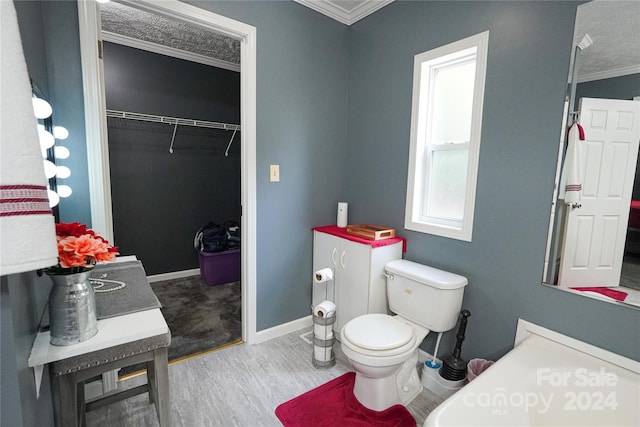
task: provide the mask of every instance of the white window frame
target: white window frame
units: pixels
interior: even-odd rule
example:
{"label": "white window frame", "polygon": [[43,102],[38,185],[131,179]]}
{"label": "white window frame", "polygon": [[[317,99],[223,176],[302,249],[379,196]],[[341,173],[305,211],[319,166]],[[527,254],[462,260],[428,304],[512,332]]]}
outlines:
{"label": "white window frame", "polygon": [[[471,242],[472,234],[478,169],[487,56],[489,32],[487,31],[414,56],[414,72],[410,146],[405,217],[405,229]],[[476,50],[476,66],[471,125],[470,141],[444,145],[439,147],[429,143],[430,127],[429,119],[432,115],[429,111],[431,104],[432,84],[428,76],[432,75],[434,68],[459,61],[475,48]],[[463,147],[468,144],[469,155],[463,217],[462,221],[444,221],[421,216],[422,207],[427,194],[427,181],[429,162],[428,157],[433,150],[451,149],[455,146]],[[428,70],[422,71],[425,66]]]}

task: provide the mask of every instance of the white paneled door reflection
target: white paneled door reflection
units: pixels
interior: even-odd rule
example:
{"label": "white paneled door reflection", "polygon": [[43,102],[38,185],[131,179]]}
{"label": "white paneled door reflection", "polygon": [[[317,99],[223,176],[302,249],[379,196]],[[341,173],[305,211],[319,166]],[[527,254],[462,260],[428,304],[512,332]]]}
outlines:
{"label": "white paneled door reflection", "polygon": [[568,206],[565,221],[558,285],[565,287],[602,287],[619,285],[631,199],[640,139],[640,102],[619,100],[582,98],[580,104],[580,121],[585,133],[585,140],[580,142],[580,165],[583,188],[580,202],[573,207]]}

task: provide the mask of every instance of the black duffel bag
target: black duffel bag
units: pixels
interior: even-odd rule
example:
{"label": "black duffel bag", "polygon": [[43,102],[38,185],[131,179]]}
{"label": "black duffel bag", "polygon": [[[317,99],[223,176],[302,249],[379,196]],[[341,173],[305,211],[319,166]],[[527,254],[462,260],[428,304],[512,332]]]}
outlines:
{"label": "black duffel bag", "polygon": [[241,238],[240,235],[240,228],[236,222],[231,221],[227,221],[224,226],[225,228],[227,240],[227,249],[236,249],[240,247]]}
{"label": "black duffel bag", "polygon": [[225,227],[221,225],[209,222],[196,233],[194,240],[194,247],[198,250],[204,252],[220,252],[227,249],[227,231]]}

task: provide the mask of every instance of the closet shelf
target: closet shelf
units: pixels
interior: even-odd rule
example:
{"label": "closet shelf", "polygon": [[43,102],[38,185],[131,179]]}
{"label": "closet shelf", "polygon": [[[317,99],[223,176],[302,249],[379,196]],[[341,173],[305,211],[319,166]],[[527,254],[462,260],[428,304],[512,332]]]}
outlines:
{"label": "closet shelf", "polygon": [[174,125],[181,125],[205,128],[222,129],[232,131],[241,131],[241,126],[236,124],[223,123],[172,117],[162,116],[140,113],[112,110],[107,109],[106,112],[107,117],[126,119],[150,122],[163,123]]}

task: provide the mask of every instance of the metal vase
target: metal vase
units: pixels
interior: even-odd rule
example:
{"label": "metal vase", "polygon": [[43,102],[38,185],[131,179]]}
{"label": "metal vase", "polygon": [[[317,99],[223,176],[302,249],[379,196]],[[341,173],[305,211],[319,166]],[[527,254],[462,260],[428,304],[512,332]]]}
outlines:
{"label": "metal vase", "polygon": [[93,288],[89,281],[89,271],[79,273],[50,275],[54,285],[49,296],[50,340],[51,344],[61,346],[76,344],[92,337],[97,334],[97,322],[95,296]]}

